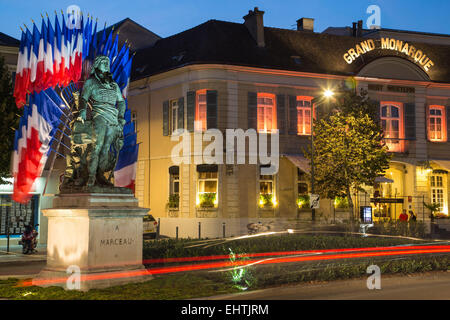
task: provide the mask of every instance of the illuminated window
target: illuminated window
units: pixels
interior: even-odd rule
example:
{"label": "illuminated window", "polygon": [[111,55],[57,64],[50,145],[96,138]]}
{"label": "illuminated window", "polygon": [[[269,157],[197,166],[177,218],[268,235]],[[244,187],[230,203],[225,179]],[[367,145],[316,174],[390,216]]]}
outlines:
{"label": "illuminated window", "polygon": [[445,130],[446,132],[445,114],[445,110],[443,106],[429,106],[428,123],[428,132],[430,141],[446,141],[446,137]]}
{"label": "illuminated window", "polygon": [[178,128],[178,100],[174,100],[170,101],[171,122],[171,130],[173,134]]}
{"label": "illuminated window", "polygon": [[275,96],[271,94],[258,93],[257,102],[257,110],[258,128],[258,132],[270,133],[272,130],[276,129],[276,115]]}
{"label": "illuminated window", "polygon": [[302,97],[298,96],[297,99],[297,129],[298,135],[310,135],[311,133],[311,102],[312,98],[310,97]]}
{"label": "illuminated window", "polygon": [[385,102],[381,106],[381,122],[382,128],[384,132],[384,137],[386,144],[391,152],[401,152],[403,149],[402,138],[403,140],[403,124],[402,105],[398,103]]}
{"label": "illuminated window", "polygon": [[218,174],[217,165],[197,165],[198,177],[197,200],[197,206],[209,208],[217,207],[218,201]]}
{"label": "illuminated window", "polygon": [[206,131],[207,127],[207,97],[206,90],[198,90],[196,96],[196,109],[195,130],[197,131]]}
{"label": "illuminated window", "polygon": [[439,204],[439,212],[442,213],[448,213],[447,206],[447,198],[446,177],[442,174],[434,174],[430,176],[431,198],[431,202],[434,203]]}
{"label": "illuminated window", "polygon": [[259,185],[259,206],[262,207],[273,207],[277,205],[276,197],[275,192],[275,176],[273,175],[266,175],[260,174]]}

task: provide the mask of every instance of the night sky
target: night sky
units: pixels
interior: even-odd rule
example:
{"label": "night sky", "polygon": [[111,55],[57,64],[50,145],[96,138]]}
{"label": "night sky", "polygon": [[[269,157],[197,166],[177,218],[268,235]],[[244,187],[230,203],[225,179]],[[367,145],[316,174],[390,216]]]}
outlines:
{"label": "night sky", "polygon": [[387,28],[438,33],[450,34],[450,24],[448,20],[450,9],[450,0],[355,0],[351,1],[321,0],[308,1],[300,0],[275,0],[260,1],[238,0],[198,0],[194,1],[178,0],[110,0],[106,1],[90,0],[44,0],[40,1],[18,0],[0,0],[0,31],[16,38],[20,38],[20,27],[24,22],[30,28],[32,18],[36,21],[40,28],[40,15],[45,12],[52,13],[53,20],[55,9],[59,12],[66,9],[69,5],[77,5],[85,12],[92,14],[99,19],[99,25],[103,26],[105,22],[109,25],[128,17],[159,35],[165,37],[184,31],[208,20],[213,19],[242,23],[242,17],[251,9],[256,6],[261,10],[265,11],[264,22],[266,26],[289,29],[294,29],[296,25],[296,20],[302,17],[315,18],[315,30],[320,32],[330,26],[351,26],[353,21],[364,20],[364,27],[369,16],[366,12],[367,7],[372,4],[377,5],[381,8],[381,26]]}

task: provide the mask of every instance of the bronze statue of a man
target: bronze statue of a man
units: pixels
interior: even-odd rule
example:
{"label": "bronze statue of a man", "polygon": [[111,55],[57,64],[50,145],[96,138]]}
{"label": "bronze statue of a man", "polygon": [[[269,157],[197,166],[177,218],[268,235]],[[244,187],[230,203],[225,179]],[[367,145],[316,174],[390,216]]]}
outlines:
{"label": "bronze statue of a man", "polygon": [[87,118],[86,110],[89,103],[92,107],[92,117],[91,121],[93,126],[92,146],[87,157],[88,174],[87,187],[91,187],[95,185],[106,186],[112,185],[110,180],[112,175],[111,173],[107,179],[105,174],[114,170],[120,150],[123,145],[123,127],[125,124],[124,114],[126,106],[119,87],[113,80],[110,71],[110,61],[108,57],[104,56],[97,56],[93,64],[90,75],[83,87],[80,97],[79,118],[84,122]]}

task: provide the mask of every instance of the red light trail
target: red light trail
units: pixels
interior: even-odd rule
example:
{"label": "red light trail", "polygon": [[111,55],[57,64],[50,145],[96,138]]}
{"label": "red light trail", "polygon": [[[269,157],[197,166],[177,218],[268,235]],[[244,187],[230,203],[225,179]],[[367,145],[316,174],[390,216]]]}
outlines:
{"label": "red light trail", "polygon": [[[288,257],[277,257],[264,260],[256,259],[240,261],[217,261],[217,262],[153,268],[138,271],[107,273],[91,275],[82,275],[80,281],[90,281],[120,278],[143,276],[147,275],[166,274],[181,272],[222,268],[227,267],[229,268],[254,264],[262,265],[284,263],[314,261],[348,259],[374,257],[411,255],[435,253],[450,253],[450,245],[433,246],[416,246],[394,247],[356,248],[296,251],[246,254],[236,255],[236,257],[261,257],[304,254],[324,254],[319,255]],[[157,262],[204,261],[209,260],[229,259],[230,255],[219,255],[217,256],[192,257],[157,259],[144,260],[146,264],[148,261]],[[67,277],[62,278],[46,279],[39,279],[21,282],[18,286],[23,287],[35,285],[48,285],[67,282]],[[328,254],[332,252],[336,252],[333,254]]]}

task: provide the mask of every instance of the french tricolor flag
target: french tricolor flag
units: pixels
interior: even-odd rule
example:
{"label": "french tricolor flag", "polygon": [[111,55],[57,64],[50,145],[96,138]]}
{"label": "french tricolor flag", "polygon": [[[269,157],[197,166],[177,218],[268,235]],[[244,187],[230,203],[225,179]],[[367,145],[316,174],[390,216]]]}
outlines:
{"label": "french tricolor flag", "polygon": [[50,150],[50,144],[58,126],[61,122],[62,111],[48,96],[44,90],[39,93],[35,93],[30,96],[30,106],[24,111],[24,115],[21,119],[20,128],[22,129],[16,136],[13,158],[13,165],[14,187],[13,200],[17,202],[24,203],[28,202],[31,196],[30,192],[33,190],[36,179],[41,176],[44,167]]}
{"label": "french tricolor flag", "polygon": [[26,95],[25,78],[28,77],[28,59],[27,38],[26,34],[23,30],[22,33],[19,51],[15,80],[14,95],[16,102],[17,107],[22,107],[26,102]]}
{"label": "french tricolor flag", "polygon": [[36,69],[36,75],[34,88],[37,93],[44,89],[45,83],[45,60],[46,56],[47,38],[47,28],[44,20],[42,18],[41,30],[39,44],[38,53],[38,57]]}
{"label": "french tricolor flag", "polygon": [[40,38],[41,36],[39,31],[35,24],[33,22],[33,29],[32,42],[29,61],[30,76],[30,80],[28,88],[29,93],[30,92],[34,91],[36,81],[37,73],[37,66],[39,54],[39,50]]}
{"label": "french tricolor flag", "polygon": [[[125,187],[135,191],[135,183],[137,167],[138,152],[139,146],[138,144],[134,144],[129,146],[124,145],[119,154],[119,157],[117,165],[114,172],[114,185],[118,187]],[[135,139],[131,139],[135,141]]]}

